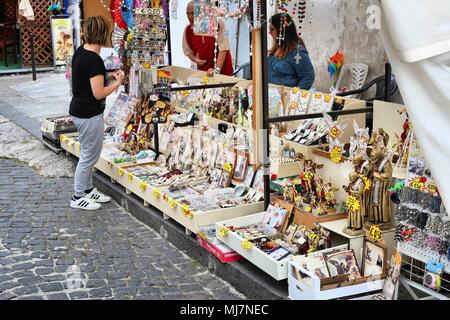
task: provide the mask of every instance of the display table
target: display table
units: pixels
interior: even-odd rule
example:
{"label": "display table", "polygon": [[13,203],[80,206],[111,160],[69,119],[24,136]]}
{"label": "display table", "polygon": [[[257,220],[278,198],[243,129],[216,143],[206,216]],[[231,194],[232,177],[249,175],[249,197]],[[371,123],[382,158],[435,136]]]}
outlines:
{"label": "display table", "polygon": [[[358,262],[361,266],[362,258],[363,245],[364,239],[364,235],[354,236],[348,235],[342,231],[347,227],[347,219],[342,219],[333,221],[320,223],[321,226],[331,232],[331,239],[333,246],[349,243],[349,248],[354,250]],[[383,239],[385,242],[388,249],[388,257],[391,256],[395,247],[394,234],[395,236],[395,228],[388,229],[390,230],[383,231]]]}
{"label": "display table", "polygon": [[[172,219],[176,221],[184,227],[186,234],[198,233],[200,227],[214,224],[218,221],[240,217],[263,210],[263,202],[239,205],[235,207],[214,209],[207,211],[193,211],[188,207],[182,205],[168,197],[164,197],[164,193],[167,192],[167,187],[156,188],[149,185],[145,182],[136,177],[131,173],[127,171],[127,167],[139,165],[135,163],[127,163],[115,164],[101,156],[94,167],[94,171],[98,170],[109,176],[113,183],[118,183],[124,187],[127,194],[134,194],[143,200],[145,206],[152,206],[163,212],[164,219]],[[74,140],[72,135],[65,135],[61,140],[61,147],[69,154],[80,157],[80,146],[79,142]],[[102,147],[107,148],[114,145],[105,145]]]}

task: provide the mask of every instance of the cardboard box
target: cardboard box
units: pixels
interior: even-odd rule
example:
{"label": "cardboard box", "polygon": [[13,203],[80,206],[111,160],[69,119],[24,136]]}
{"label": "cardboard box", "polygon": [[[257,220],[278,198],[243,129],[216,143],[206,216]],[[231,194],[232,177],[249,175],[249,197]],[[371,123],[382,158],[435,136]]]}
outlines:
{"label": "cardboard box", "polygon": [[219,244],[215,245],[210,243],[205,237],[205,239],[198,235],[197,238],[199,244],[209,252],[215,256],[223,263],[227,263],[243,259],[243,257],[229,247],[223,244]]}

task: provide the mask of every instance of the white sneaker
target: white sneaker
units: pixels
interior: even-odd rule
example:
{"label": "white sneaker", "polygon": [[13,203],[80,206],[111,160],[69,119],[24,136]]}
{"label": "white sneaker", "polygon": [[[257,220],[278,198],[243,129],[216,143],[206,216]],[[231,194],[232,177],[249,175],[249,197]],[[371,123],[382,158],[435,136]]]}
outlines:
{"label": "white sneaker", "polygon": [[96,188],[94,188],[90,193],[85,195],[85,198],[93,200],[97,203],[106,203],[110,201],[111,201],[111,197],[105,195],[99,192],[98,192]]}
{"label": "white sneaker", "polygon": [[85,197],[82,197],[76,200],[71,199],[70,207],[75,209],[92,210],[96,210],[101,208],[101,206],[99,203],[95,203],[94,201],[89,199]]}

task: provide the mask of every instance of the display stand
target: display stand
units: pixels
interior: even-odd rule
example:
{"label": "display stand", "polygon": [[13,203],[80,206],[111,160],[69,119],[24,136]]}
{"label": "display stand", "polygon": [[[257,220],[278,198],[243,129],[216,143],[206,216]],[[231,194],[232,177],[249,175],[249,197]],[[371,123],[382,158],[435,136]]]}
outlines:
{"label": "display stand", "polygon": [[[401,269],[402,273],[397,283],[395,299],[397,299],[399,286],[401,284],[406,290],[411,297],[415,300],[428,300],[433,299],[446,300],[450,300],[450,291],[444,288],[439,292],[426,287],[424,285],[413,280],[414,279],[422,278],[414,272],[414,269],[422,271],[424,270],[415,265],[414,260],[424,263],[428,261],[440,261],[444,263],[444,273],[450,274],[450,261],[443,261],[438,254],[432,251],[417,248],[410,244],[403,242],[398,242],[397,248],[402,255],[402,265]],[[413,288],[427,295],[425,297],[421,298],[413,291]],[[447,280],[441,280],[447,282]]]}

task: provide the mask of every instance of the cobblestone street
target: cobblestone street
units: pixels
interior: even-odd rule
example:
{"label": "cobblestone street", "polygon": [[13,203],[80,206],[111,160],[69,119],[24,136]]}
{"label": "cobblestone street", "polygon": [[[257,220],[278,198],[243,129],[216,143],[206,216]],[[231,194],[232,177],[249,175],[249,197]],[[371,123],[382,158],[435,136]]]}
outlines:
{"label": "cobblestone street", "polygon": [[15,160],[0,159],[0,300],[11,299],[177,299],[246,299],[228,284],[221,280],[177,249],[153,230],[137,220],[115,202],[104,205],[102,209],[97,211],[83,211],[70,209],[69,200],[72,190],[72,178],[51,179],[40,176],[36,170]]}

